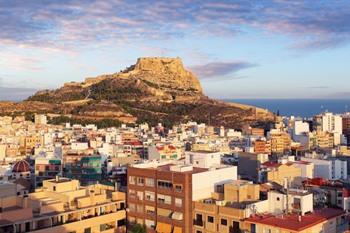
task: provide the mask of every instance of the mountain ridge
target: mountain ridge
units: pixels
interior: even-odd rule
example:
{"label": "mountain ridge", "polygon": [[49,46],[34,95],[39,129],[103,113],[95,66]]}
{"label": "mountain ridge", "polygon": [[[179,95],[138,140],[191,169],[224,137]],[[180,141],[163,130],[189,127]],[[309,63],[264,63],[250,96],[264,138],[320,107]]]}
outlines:
{"label": "mountain ridge", "polygon": [[[180,58],[170,58],[153,57],[149,58],[138,58],[136,64],[130,66],[121,72],[86,78],[83,82],[70,82],[57,89],[39,91],[24,101],[17,104],[19,112],[26,109],[26,105],[30,106],[31,112],[42,112],[68,116],[72,118],[93,120],[112,119],[126,123],[136,123],[147,122],[153,124],[160,122],[170,125],[190,120],[218,125],[240,128],[246,124],[254,125],[267,123],[273,120],[274,115],[266,110],[250,106],[225,102],[212,99],[204,95],[200,82],[194,74],[185,68]],[[6,107],[0,102],[0,113],[16,112],[16,103]]]}

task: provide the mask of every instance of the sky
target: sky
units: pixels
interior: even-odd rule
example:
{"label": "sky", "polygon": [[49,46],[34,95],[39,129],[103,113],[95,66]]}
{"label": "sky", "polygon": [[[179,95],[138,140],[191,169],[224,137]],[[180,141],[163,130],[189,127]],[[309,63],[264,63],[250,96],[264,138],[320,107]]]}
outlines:
{"label": "sky", "polygon": [[219,1],[195,0],[160,1],[138,0],[133,1],[107,0],[0,0],[0,100],[16,100],[23,99],[40,89],[51,89],[56,88],[69,81],[81,81],[88,77],[117,72],[135,63],[138,57],[180,57],[187,68],[195,73],[200,80],[206,95],[216,98],[340,98],[350,98],[350,91],[348,83],[350,70],[350,0],[311,1],[287,0],[243,0]]}

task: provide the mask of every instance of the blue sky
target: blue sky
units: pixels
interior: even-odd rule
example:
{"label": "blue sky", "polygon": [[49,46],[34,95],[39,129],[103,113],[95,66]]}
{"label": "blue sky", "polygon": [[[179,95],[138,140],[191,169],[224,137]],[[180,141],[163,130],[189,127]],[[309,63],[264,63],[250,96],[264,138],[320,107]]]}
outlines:
{"label": "blue sky", "polygon": [[0,0],[0,99],[22,99],[39,89],[55,88],[69,81],[80,81],[85,78],[119,71],[134,63],[138,57],[156,56],[181,57],[185,65],[199,77],[206,94],[216,98],[350,98],[349,81],[350,41],[350,4],[349,0],[310,1],[264,0],[208,1],[204,0],[160,1],[138,0],[139,1],[99,0]]}

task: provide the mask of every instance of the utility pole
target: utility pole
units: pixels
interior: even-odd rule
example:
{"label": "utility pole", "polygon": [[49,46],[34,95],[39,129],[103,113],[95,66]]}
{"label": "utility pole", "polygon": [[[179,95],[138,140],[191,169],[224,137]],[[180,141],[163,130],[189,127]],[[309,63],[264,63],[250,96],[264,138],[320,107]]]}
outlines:
{"label": "utility pole", "polygon": [[289,177],[286,177],[286,214],[289,214]]}

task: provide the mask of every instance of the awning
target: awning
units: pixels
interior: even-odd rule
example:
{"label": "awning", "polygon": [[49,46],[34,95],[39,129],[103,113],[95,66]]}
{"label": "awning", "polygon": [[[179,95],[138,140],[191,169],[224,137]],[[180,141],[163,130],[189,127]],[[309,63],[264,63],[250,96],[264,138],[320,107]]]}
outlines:
{"label": "awning", "polygon": [[183,214],[179,212],[174,212],[172,215],[172,219],[181,221],[182,219],[183,221]]}
{"label": "awning", "polygon": [[172,212],[171,210],[161,208],[157,208],[157,215],[165,217],[170,217],[170,216]]}
{"label": "awning", "polygon": [[182,228],[180,227],[174,227],[173,233],[182,233]]}
{"label": "awning", "polygon": [[172,227],[170,224],[161,223],[157,223],[156,230],[159,233],[171,233]]}

